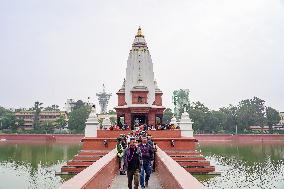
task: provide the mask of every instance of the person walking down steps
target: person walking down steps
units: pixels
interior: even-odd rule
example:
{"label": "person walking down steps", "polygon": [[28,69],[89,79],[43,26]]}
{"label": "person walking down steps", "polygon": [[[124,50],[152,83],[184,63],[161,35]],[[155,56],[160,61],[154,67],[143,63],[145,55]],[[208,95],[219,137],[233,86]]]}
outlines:
{"label": "person walking down steps", "polygon": [[[152,171],[152,167],[151,162],[153,161],[154,157],[153,147],[149,144],[147,139],[144,135],[144,137],[142,137],[142,143],[138,146],[140,150],[142,155],[140,176],[140,182],[141,188],[149,187],[148,186],[148,182],[150,178],[150,175]],[[146,172],[146,176],[145,174]]]}
{"label": "person walking down steps", "polygon": [[134,139],[136,138],[131,138],[130,140],[129,147],[127,148],[125,152],[124,164],[126,171],[127,169],[128,187],[130,189],[132,189],[132,185],[133,179],[134,177],[134,189],[138,189],[139,185],[139,174],[141,167],[140,163],[141,159],[141,153],[136,140]]}
{"label": "person walking down steps", "polygon": [[122,138],[117,138],[117,143],[116,147],[117,155],[119,159],[119,165],[120,171],[120,175],[125,175],[124,166],[124,149],[122,143]]}

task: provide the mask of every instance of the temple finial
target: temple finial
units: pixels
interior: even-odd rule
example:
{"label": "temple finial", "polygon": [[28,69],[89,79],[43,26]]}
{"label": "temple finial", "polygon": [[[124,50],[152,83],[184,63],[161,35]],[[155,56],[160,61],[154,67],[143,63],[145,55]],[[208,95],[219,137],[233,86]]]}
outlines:
{"label": "temple finial", "polygon": [[142,30],[140,26],[139,26],[136,36],[137,37],[144,37],[143,33],[142,35]]}

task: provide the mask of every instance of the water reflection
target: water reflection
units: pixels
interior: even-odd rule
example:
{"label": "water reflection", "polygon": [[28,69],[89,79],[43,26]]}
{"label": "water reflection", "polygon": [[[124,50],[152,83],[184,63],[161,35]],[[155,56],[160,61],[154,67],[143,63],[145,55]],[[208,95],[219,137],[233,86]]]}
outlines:
{"label": "water reflection", "polygon": [[50,143],[40,142],[34,143],[12,142],[4,142],[0,144],[0,188],[10,189],[19,188],[27,188],[31,189],[36,188],[58,188],[65,179],[63,177],[55,176],[55,171],[59,171],[62,164],[73,157],[78,151],[81,147],[80,144],[68,144]]}
{"label": "water reflection", "polygon": [[252,143],[230,142],[222,142],[210,143],[202,142],[199,147],[203,153],[216,167],[217,171],[221,171],[221,176],[198,176],[197,178],[206,186],[211,189],[219,188],[228,188],[232,189],[236,188],[246,188],[257,189],[261,188],[270,189],[284,189],[284,163],[283,159],[284,155],[284,142],[256,142]]}

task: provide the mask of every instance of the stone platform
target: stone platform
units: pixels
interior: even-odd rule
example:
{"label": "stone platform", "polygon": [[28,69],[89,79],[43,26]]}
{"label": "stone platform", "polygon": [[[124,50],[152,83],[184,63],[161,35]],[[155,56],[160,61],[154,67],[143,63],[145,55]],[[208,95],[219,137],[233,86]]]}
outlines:
{"label": "stone platform", "polygon": [[[181,130],[159,130],[155,131],[146,131],[152,135],[153,141],[163,150],[174,160],[187,171],[193,174],[207,174],[215,171],[215,167],[210,165],[210,162],[206,160],[204,156],[200,152],[196,150],[196,144],[199,141],[192,137],[181,137]],[[66,165],[62,166],[61,171],[63,173],[76,174],[80,172],[98,160],[110,151],[115,148],[116,144],[116,139],[122,134],[127,134],[132,131],[119,131],[101,130],[97,130],[97,137],[86,137],[81,140],[83,143],[82,149],[72,160],[68,161]]]}

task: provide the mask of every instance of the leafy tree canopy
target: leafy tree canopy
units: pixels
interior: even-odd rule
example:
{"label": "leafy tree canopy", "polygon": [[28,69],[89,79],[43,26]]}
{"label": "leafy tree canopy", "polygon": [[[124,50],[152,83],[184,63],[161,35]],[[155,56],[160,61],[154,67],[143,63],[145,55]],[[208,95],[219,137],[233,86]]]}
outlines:
{"label": "leafy tree canopy", "polygon": [[77,108],[72,111],[69,115],[68,128],[76,132],[83,132],[85,128],[85,123],[90,113],[91,109],[89,106],[82,106],[79,108]]}

